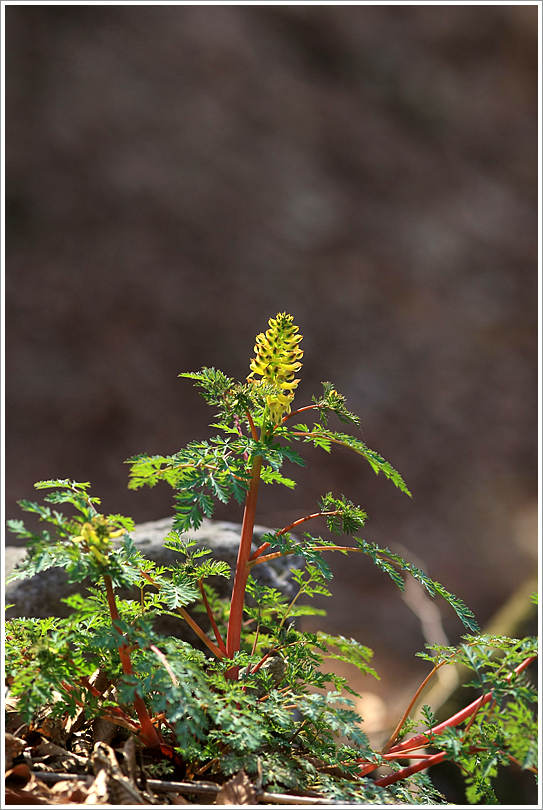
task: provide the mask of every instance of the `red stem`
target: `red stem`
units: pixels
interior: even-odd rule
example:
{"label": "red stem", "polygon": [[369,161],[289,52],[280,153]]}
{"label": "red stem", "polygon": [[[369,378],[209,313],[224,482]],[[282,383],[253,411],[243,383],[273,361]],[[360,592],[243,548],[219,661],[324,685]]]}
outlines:
{"label": "red stem", "polygon": [[203,642],[219,660],[225,658],[225,653],[216,645],[212,641],[185,609],[179,605],[177,608],[178,611],[189,625]]}
{"label": "red stem", "polygon": [[198,580],[198,584],[202,598],[203,599],[207,614],[215,634],[219,648],[224,655],[226,655],[226,647],[220,633],[207,598],[203,585],[202,580]]}
{"label": "red stem", "polygon": [[[270,560],[297,553],[294,550],[283,552],[279,551],[256,559],[250,560],[249,564],[251,568],[256,565]],[[322,546],[310,547],[311,550],[324,551],[332,550],[331,551],[339,550],[346,551],[344,550],[355,552],[364,553],[362,549],[345,546],[335,545],[331,545],[329,546]]]}
{"label": "red stem", "polygon": [[[111,709],[104,712],[101,716],[104,719],[109,721],[114,724],[127,729],[137,735],[141,738],[142,732],[141,726],[122,713],[115,712]],[[72,696],[72,698],[77,705],[84,709],[85,707],[85,703]],[[67,684],[62,684],[66,691],[70,691]],[[146,737],[144,742],[146,743]]]}
{"label": "red stem", "polygon": [[[228,626],[226,647],[228,657],[231,658],[240,650],[241,632],[245,592],[249,571],[248,563],[251,551],[251,547],[254,530],[255,517],[262,460],[262,456],[257,456],[253,459],[251,483],[246,498],[245,508],[239,549],[233,588]],[[237,679],[240,667],[234,667],[226,674],[231,679]]]}
{"label": "red stem", "polygon": [[[474,701],[466,707],[445,721],[432,728],[425,734],[420,734],[394,746],[390,749],[390,753],[395,753],[425,746],[432,743],[427,734],[436,735],[445,729],[445,728],[458,725],[466,719],[481,707],[493,699],[493,693],[489,692]],[[508,675],[506,680],[510,681],[513,675],[518,674],[528,667],[537,657],[533,656],[524,660],[513,672]]]}
{"label": "red stem", "polygon": [[[253,561],[257,559],[266,549],[270,547],[271,544],[269,542],[265,542],[254,552],[253,552],[249,558],[249,561]],[[279,533],[279,532],[275,533],[278,537]]]}
{"label": "red stem", "polygon": [[434,676],[438,669],[448,662],[444,661],[436,665],[424,680],[417,690],[405,712],[386,744],[382,748],[381,752],[383,755],[388,753],[391,749],[401,729],[406,721],[413,706],[430,679]]}
{"label": "red stem", "polygon": [[[462,741],[465,741],[468,733],[476,718],[477,713],[483,704],[483,696],[481,696],[480,701],[480,705],[474,709],[471,717],[464,730]],[[492,712],[495,705],[495,701],[493,705],[490,709],[489,714]]]}
{"label": "red stem", "polygon": [[375,781],[375,785],[383,787],[393,784],[411,775],[441,762],[446,757],[446,752],[440,752],[424,760],[414,764],[399,771],[379,779]]}
{"label": "red stem", "polygon": [[[120,619],[117,607],[111,578],[109,575],[104,574],[103,578],[105,584],[108,604],[111,618],[115,628],[120,635],[121,633],[121,628],[116,624]],[[130,655],[125,644],[119,645],[118,649],[124,673],[128,675],[132,675],[133,671],[131,663]]]}
{"label": "red stem", "polygon": [[250,412],[246,409],[245,413],[249,422],[252,437],[254,441],[258,441],[258,436],[255,425]]}
{"label": "red stem", "polygon": [[[430,755],[420,762],[407,767],[399,771],[382,778],[375,781],[375,785],[385,787],[409,776],[415,773],[437,764],[445,759],[447,753],[442,751],[433,755]],[[521,767],[519,761],[510,755],[506,754],[511,762]],[[474,746],[470,748],[470,752],[482,751],[484,749]],[[537,775],[537,769],[533,768],[528,768],[533,772]]]}
{"label": "red stem", "polygon": [[168,661],[165,655],[154,645],[150,645],[150,648],[160,660],[167,672],[174,686],[178,685],[177,679],[173,671],[170,666]]}
{"label": "red stem", "polygon": [[[146,705],[141,696],[136,693],[134,695],[134,707],[142,728],[142,736],[148,746],[159,746],[162,742],[160,737],[152,723]],[[121,633],[120,627],[116,623],[120,618],[116,604],[111,577],[105,573],[103,576],[111,618],[117,632]],[[129,652],[126,645],[123,642],[118,648],[123,670],[126,675],[133,675],[133,670]]]}
{"label": "red stem", "polygon": [[319,409],[319,405],[314,404],[312,405],[306,406],[298,409],[283,417],[283,422],[284,422],[293,417],[305,411],[313,409]]}
{"label": "red stem", "polygon": [[[309,520],[323,516],[336,515],[341,513],[338,511],[331,511],[329,512],[320,512],[311,514],[301,518],[280,530],[276,532],[276,536],[280,536]],[[255,560],[271,545],[269,542],[265,542],[249,557],[249,561]]]}
{"label": "red stem", "polygon": [[[221,659],[225,657],[225,655],[219,647],[213,643],[211,639],[207,635],[199,626],[197,623],[183,607],[179,606],[176,608],[180,614],[203,642],[213,653],[217,658]],[[147,573],[140,569],[140,574],[150,582],[155,587],[160,591],[160,585]]]}
{"label": "red stem", "polygon": [[[427,734],[437,734],[446,728],[458,725],[471,715],[475,715],[483,705],[493,699],[493,693],[489,692],[474,701],[462,710],[445,721],[432,728],[425,734],[420,734],[392,747],[385,757],[387,759],[397,758],[401,755],[409,755],[405,753],[432,743]],[[422,770],[440,762],[445,757],[445,752],[440,752],[419,763],[418,766],[411,766],[382,779],[376,781],[376,784],[383,786],[396,782],[418,771]],[[506,677],[509,682],[514,675],[518,675],[535,660],[537,656],[533,656],[526,659]],[[374,763],[363,764],[358,774],[359,778],[365,776],[380,766]]]}
{"label": "red stem", "polygon": [[247,675],[256,673],[276,650],[278,648],[274,647],[263,656],[259,662],[255,665],[252,670],[250,664],[247,668]]}
{"label": "red stem", "polygon": [[[113,722],[128,728],[138,734],[141,730],[133,720],[119,707],[114,706],[107,709],[107,714],[102,715]],[[91,684],[86,677],[81,677],[79,681],[94,697],[98,698],[102,697],[102,693]],[[74,696],[75,686],[64,682],[62,684],[65,691],[69,693],[76,704],[84,709],[85,703]]]}

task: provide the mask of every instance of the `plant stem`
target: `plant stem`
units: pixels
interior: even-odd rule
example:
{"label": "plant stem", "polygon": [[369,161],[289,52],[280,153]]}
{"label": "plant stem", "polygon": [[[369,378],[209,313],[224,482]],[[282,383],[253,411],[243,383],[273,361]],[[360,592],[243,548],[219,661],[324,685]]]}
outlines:
{"label": "plant stem", "polygon": [[[446,728],[456,726],[471,716],[475,716],[481,707],[493,699],[493,692],[489,692],[474,701],[462,710],[450,717],[445,721],[429,729],[426,734],[419,734],[403,742],[393,746],[385,756],[386,759],[398,758],[400,756],[409,756],[408,752],[433,743],[428,735],[438,734]],[[410,775],[440,762],[445,756],[445,752],[441,752],[416,765],[411,766],[384,778],[376,781],[376,784],[383,786],[394,783]],[[510,681],[514,675],[518,675],[535,660],[537,656],[533,656],[526,659],[509,674],[506,680]],[[362,778],[380,766],[374,763],[368,763],[360,768],[358,776]],[[434,675],[435,669],[429,675]],[[474,721],[472,717],[469,726]]]}
{"label": "plant stem", "polygon": [[207,635],[185,609],[179,605],[177,608],[178,611],[193,630],[204,643],[213,653],[217,658],[221,659],[226,657],[219,647],[212,642]]}
{"label": "plant stem", "polygon": [[[111,618],[117,632],[121,634],[120,628],[117,623],[120,619],[116,603],[111,577],[104,573],[103,578],[105,584],[108,604]],[[124,673],[128,675],[133,674],[130,655],[125,644],[119,645],[118,649]]]}
{"label": "plant stem", "polygon": [[449,662],[443,661],[436,665],[435,665],[431,672],[426,677],[416,692],[398,724],[397,725],[389,739],[381,750],[381,754],[387,754],[391,749],[413,706],[424,688],[440,667]]}
{"label": "plant stem", "polygon": [[220,633],[204,589],[202,580],[198,579],[198,584],[200,591],[208,616],[216,637],[218,645],[221,651],[226,655],[226,647]]}
{"label": "plant stem", "polygon": [[[443,751],[432,755],[428,755],[420,762],[407,767],[399,771],[384,777],[375,781],[376,785],[384,787],[402,780],[415,773],[430,767],[439,763],[446,757],[446,752]],[[515,758],[510,755],[506,754],[511,762],[522,768],[521,764]],[[528,769],[537,775],[537,769],[528,766]],[[473,747],[472,751],[481,750]]]}
{"label": "plant stem", "polygon": [[[480,706],[475,709],[464,731],[462,742],[465,742],[469,731],[474,722],[480,707],[483,705],[483,701],[484,695],[480,699]],[[495,700],[490,708],[489,713],[492,712],[496,704]],[[487,714],[487,721],[488,719],[488,712]]]}
{"label": "plant stem", "polygon": [[274,647],[267,652],[255,666],[251,669],[250,663],[247,668],[247,675],[256,673],[263,665],[269,658],[273,653],[277,651],[278,647]]}
{"label": "plant stem", "polygon": [[282,420],[283,423],[289,419],[303,412],[314,409],[319,409],[320,406],[317,404],[312,404],[314,405],[309,405],[298,409],[284,416]]}
{"label": "plant stem", "polygon": [[172,670],[166,657],[155,645],[150,645],[150,648],[160,660],[167,672],[174,686],[174,687],[178,686],[178,682],[176,677]]}
{"label": "plant stem", "polygon": [[[255,565],[288,555],[292,554],[296,554],[296,549],[293,550],[282,552],[281,551],[272,553],[259,558],[250,560],[249,563],[250,569]],[[337,545],[331,545],[329,546],[322,546],[310,547],[311,550],[320,551],[350,551],[362,553],[366,553],[361,549],[352,547]]]}
{"label": "plant stem", "polygon": [[[142,735],[148,745],[153,747],[161,745],[161,740],[150,718],[145,702],[141,696],[136,693],[134,695],[134,707],[141,725],[142,731]],[[115,599],[111,577],[107,574],[103,574],[103,579],[105,584],[108,604],[112,621],[117,632],[121,633],[120,627],[116,624],[120,619]],[[126,645],[123,642],[118,648],[123,670],[126,675],[134,675],[129,652]]]}
{"label": "plant stem", "polygon": [[393,784],[413,774],[439,763],[444,760],[446,756],[446,752],[442,751],[428,758],[382,778],[375,781],[375,785],[383,787]]}
{"label": "plant stem", "polygon": [[254,441],[258,441],[258,436],[257,432],[251,413],[247,410],[246,409],[245,413],[247,417],[250,427],[252,437]]}
{"label": "plant stem", "polygon": [[[390,749],[390,753],[396,753],[422,747],[431,743],[428,735],[434,735],[439,733],[448,727],[456,726],[465,720],[487,703],[493,699],[493,692],[488,692],[445,721],[432,728],[425,734],[420,734],[394,746]],[[519,674],[525,669],[537,658],[534,656],[526,659],[508,675],[506,680],[510,681],[513,675]]]}
{"label": "plant stem", "polygon": [[[282,535],[295,528],[305,522],[309,520],[324,516],[337,515],[341,513],[337,510],[336,511],[320,512],[311,514],[297,520],[275,533],[277,537]],[[269,542],[265,542],[250,556],[249,561],[252,561],[256,559],[271,545]]]}
{"label": "plant stem", "polygon": [[[228,657],[232,658],[240,647],[242,619],[245,593],[249,570],[248,562],[250,556],[254,527],[262,461],[262,456],[255,456],[252,463],[252,472],[251,483],[247,494],[239,549],[233,588],[228,626],[226,647]],[[227,677],[234,680],[238,678],[239,667],[234,667],[227,673]]]}
{"label": "plant stem", "polygon": [[[185,609],[179,605],[177,608],[178,611],[196,634],[213,653],[217,658],[221,659],[225,657],[225,653],[216,645],[212,641]],[[155,581],[149,574],[140,569],[140,574],[146,579],[155,587],[160,591],[160,584]]]}
{"label": "plant stem", "polygon": [[[141,729],[123,710],[115,706],[108,708],[107,712],[101,716],[118,725],[122,726],[135,733],[139,733]],[[86,677],[81,677],[78,682],[87,689],[90,694],[97,698],[102,698],[102,693],[93,686]],[[75,689],[73,685],[63,682],[62,685],[65,690],[72,698],[76,704],[82,708],[85,708],[85,702],[79,699],[74,695]]]}

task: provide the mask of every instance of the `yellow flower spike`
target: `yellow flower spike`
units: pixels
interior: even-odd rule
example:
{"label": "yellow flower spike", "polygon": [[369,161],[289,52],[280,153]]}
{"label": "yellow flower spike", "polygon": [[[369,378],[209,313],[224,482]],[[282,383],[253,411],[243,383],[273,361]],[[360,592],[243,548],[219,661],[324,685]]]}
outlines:
{"label": "yellow flower spike", "polygon": [[89,552],[92,553],[100,564],[103,565],[107,564],[107,557],[93,545],[89,545]]}
{"label": "yellow flower spike", "polygon": [[125,529],[117,529],[112,526],[103,515],[98,515],[93,517],[91,522],[85,522],[82,526],[80,535],[73,538],[74,542],[82,542],[86,545],[86,550],[95,557],[98,562],[103,565],[107,564],[107,557],[109,549],[111,545],[111,540],[124,534]]}
{"label": "yellow flower spike", "polygon": [[[284,414],[290,413],[295,389],[299,383],[299,379],[294,379],[294,374],[298,372],[302,366],[301,360],[303,352],[298,345],[302,339],[302,335],[297,334],[299,328],[293,324],[293,317],[285,313],[279,313],[275,319],[271,318],[268,323],[270,328],[264,333],[257,335],[254,348],[256,356],[250,363],[251,372],[247,379],[254,384],[264,383],[276,387],[276,396],[267,396],[266,400],[271,418],[274,424],[279,424]],[[260,375],[263,380],[254,380],[254,374]]]}

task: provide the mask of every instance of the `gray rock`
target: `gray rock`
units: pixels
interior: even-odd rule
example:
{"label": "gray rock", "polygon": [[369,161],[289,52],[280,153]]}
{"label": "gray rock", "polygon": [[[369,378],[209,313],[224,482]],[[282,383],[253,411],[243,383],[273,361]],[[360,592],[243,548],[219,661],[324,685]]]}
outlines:
{"label": "gray rock", "polygon": [[[28,579],[13,581],[6,586],[6,603],[14,606],[5,611],[7,618],[22,616],[26,617],[69,616],[70,608],[60,600],[70,595],[84,590],[85,583],[68,583],[64,569],[51,568]],[[213,557],[227,562],[233,571],[229,581],[221,577],[213,578],[212,583],[220,596],[227,596],[231,591],[241,532],[241,525],[224,521],[204,520],[199,530],[192,530],[185,535],[197,540],[197,546],[209,548]],[[172,528],[173,517],[139,524],[132,534],[133,540],[144,556],[161,565],[170,565],[181,558],[181,554],[163,547],[164,538]],[[300,567],[301,561],[299,557],[290,556],[255,566],[253,573],[259,583],[277,589],[291,599],[297,589],[291,577],[291,569]],[[180,637],[200,647],[200,642],[185,622],[180,618],[164,616],[157,622],[156,629],[163,633]],[[26,555],[25,549],[7,546],[6,551],[6,577]],[[252,548],[256,549],[260,544],[262,535],[272,530],[259,526],[254,531]],[[206,614],[198,613],[194,615],[201,626],[208,630]],[[131,598],[139,598],[139,591],[121,591],[121,595]]]}

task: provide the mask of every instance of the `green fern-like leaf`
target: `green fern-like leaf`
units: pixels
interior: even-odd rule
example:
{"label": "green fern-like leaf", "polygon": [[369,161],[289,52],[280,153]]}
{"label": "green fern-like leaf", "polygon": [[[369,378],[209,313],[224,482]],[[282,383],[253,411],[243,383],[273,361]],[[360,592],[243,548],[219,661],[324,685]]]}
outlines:
{"label": "green fern-like leaf", "polygon": [[276,470],[275,470],[270,467],[264,467],[261,472],[261,478],[262,482],[267,484],[278,483],[283,485],[292,490],[296,486],[296,482],[292,479],[288,478],[284,476]]}
{"label": "green fern-like leaf", "polygon": [[330,532],[337,534],[351,534],[363,527],[367,518],[366,512],[352,502],[343,495],[339,498],[334,498],[331,493],[327,493],[323,498],[319,505],[320,510],[324,513],[331,513],[327,515],[327,527]]}
{"label": "green fern-like leaf", "polygon": [[346,401],[344,396],[338,393],[332,383],[328,382],[322,382],[323,389],[323,393],[322,397],[312,397],[312,401],[316,404],[320,411],[322,420],[326,424],[328,411],[336,414],[340,420],[345,423],[352,423],[358,426],[360,423],[360,418],[356,415],[347,410],[345,403]]}
{"label": "green fern-like leaf", "polygon": [[174,610],[179,607],[183,607],[195,601],[199,598],[199,593],[197,589],[187,582],[175,582],[159,577],[154,579],[160,587],[160,595],[169,610]]}
{"label": "green fern-like leaf", "polygon": [[402,591],[406,588],[403,578],[397,569],[409,573],[425,586],[429,594],[433,596],[437,593],[443,597],[454,610],[466,628],[475,632],[479,632],[479,628],[472,611],[457,597],[449,592],[438,582],[432,580],[422,571],[406,561],[401,556],[391,552],[388,548],[382,549],[376,544],[368,542],[360,538],[355,537],[359,550],[368,555],[378,567],[390,576]]}
{"label": "green fern-like leaf", "polygon": [[318,640],[336,649],[337,653],[328,652],[327,657],[333,659],[352,664],[365,674],[370,674],[379,680],[379,677],[373,668],[368,663],[371,659],[373,655],[372,650],[353,639],[348,639],[341,635],[334,636],[320,631],[317,634]]}
{"label": "green fern-like leaf", "polygon": [[389,479],[402,491],[411,498],[411,494],[401,476],[382,456],[367,447],[364,442],[350,435],[331,431],[322,425],[317,423],[310,430],[292,431],[292,437],[300,436],[303,440],[328,449],[330,443],[344,446],[363,456],[370,464],[376,474],[381,472]]}

